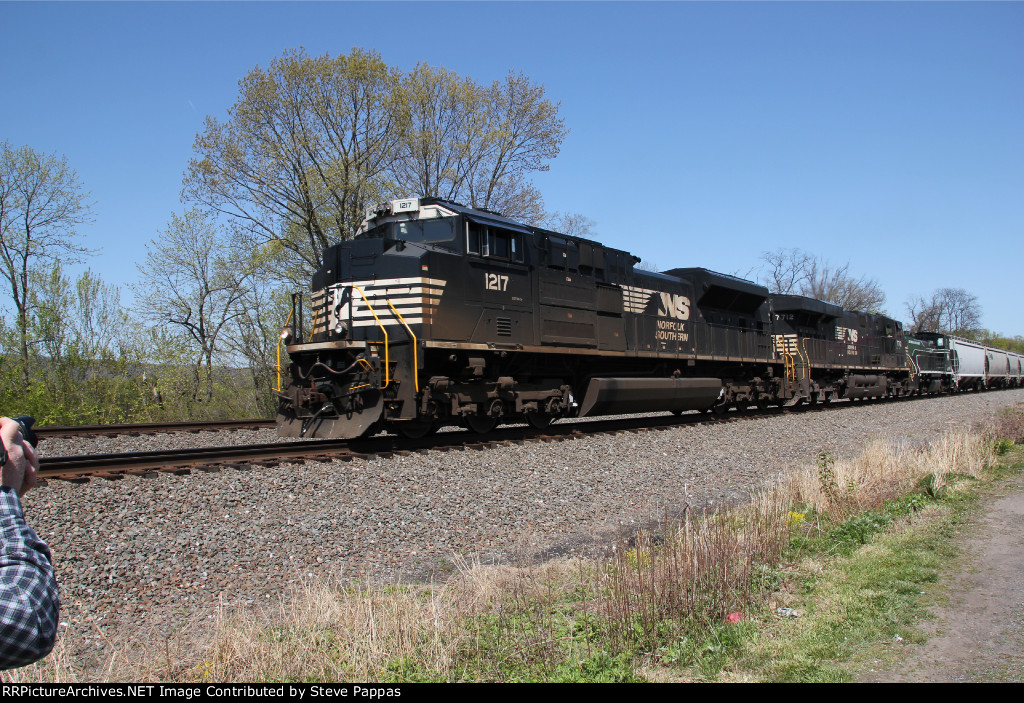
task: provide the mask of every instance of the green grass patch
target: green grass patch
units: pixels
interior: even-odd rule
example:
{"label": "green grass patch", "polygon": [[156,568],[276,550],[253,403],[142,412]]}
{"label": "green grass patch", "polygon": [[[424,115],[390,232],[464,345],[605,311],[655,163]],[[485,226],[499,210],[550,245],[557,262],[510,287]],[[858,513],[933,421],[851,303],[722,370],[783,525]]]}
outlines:
{"label": "green grass patch", "polygon": [[959,569],[959,553],[954,538],[978,510],[982,497],[995,487],[996,482],[1024,469],[1024,451],[1015,446],[1007,451],[982,482],[960,477],[947,477],[949,489],[937,497],[924,490],[886,504],[884,511],[853,516],[814,540],[794,539],[794,555],[801,558],[792,565],[784,596],[787,606],[801,613],[800,617],[782,618],[767,608],[761,626],[738,657],[727,665],[728,678],[780,682],[837,682],[854,680],[858,671],[872,661],[893,662],[905,644],[924,641],[919,624],[927,615],[926,607],[942,596],[940,575]]}

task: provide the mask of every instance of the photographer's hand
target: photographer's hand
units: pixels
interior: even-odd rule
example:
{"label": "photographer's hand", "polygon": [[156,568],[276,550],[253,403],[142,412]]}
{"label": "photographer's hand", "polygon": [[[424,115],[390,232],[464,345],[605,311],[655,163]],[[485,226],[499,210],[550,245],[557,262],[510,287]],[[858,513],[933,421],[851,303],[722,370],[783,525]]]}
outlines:
{"label": "photographer's hand", "polygon": [[0,437],[7,455],[7,459],[2,468],[2,485],[11,487],[21,497],[36,484],[39,462],[34,449],[28,442],[24,441],[19,423],[9,417],[1,417],[0,422]]}

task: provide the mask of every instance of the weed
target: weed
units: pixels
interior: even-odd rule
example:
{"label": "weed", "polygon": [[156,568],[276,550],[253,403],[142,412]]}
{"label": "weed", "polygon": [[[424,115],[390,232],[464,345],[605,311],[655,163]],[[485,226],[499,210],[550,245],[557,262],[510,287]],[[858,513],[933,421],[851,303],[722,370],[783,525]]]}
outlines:
{"label": "weed", "polygon": [[1003,456],[1007,454],[1015,444],[1014,440],[1004,437],[996,440],[993,444],[993,449],[996,455]]}
{"label": "weed", "polygon": [[839,510],[841,506],[840,493],[835,470],[835,460],[828,452],[822,451],[818,454],[817,462],[818,470],[818,478],[820,485],[821,491],[825,498],[826,502],[826,509],[831,510]]}
{"label": "weed", "polygon": [[885,514],[879,513],[866,512],[857,515],[841,523],[831,531],[830,537],[840,544],[851,542],[859,544],[866,544],[871,535],[882,530],[889,524],[890,520]]}
{"label": "weed", "polygon": [[1010,443],[1001,445],[1004,449],[1003,453],[1008,450],[1011,445],[1018,443],[1024,443],[1024,405],[1018,405],[1000,410],[996,415],[985,433],[989,439],[997,442],[1002,441]]}
{"label": "weed", "polygon": [[946,496],[947,490],[947,484],[944,478],[936,473],[930,473],[922,478],[918,483],[918,487],[921,493],[934,500],[941,500]]}
{"label": "weed", "polygon": [[631,659],[624,654],[612,655],[605,652],[600,652],[585,659],[561,663],[555,670],[552,680],[558,682],[619,683],[642,682],[643,678],[635,675]]}

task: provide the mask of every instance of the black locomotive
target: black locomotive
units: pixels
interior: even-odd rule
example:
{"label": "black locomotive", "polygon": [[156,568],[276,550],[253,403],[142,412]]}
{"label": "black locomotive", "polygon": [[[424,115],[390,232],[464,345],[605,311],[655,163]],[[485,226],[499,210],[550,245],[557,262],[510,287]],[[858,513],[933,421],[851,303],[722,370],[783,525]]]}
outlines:
{"label": "black locomotive", "polygon": [[657,411],[707,410],[720,413],[730,408],[894,395],[920,390],[913,362],[908,360],[901,323],[882,316],[846,311],[834,305],[798,296],[772,296],[762,285],[697,267],[655,273],[635,268],[636,256],[588,240],[518,223],[497,214],[434,198],[393,200],[365,219],[356,238],[330,247],[312,283],[310,331],[306,336],[301,296],[294,299],[292,321],[282,333],[290,360],[288,386],[280,390],[279,432],[284,436],[353,438],[387,428],[409,437],[421,436],[449,423],[485,433],[507,418],[542,428],[556,418]]}

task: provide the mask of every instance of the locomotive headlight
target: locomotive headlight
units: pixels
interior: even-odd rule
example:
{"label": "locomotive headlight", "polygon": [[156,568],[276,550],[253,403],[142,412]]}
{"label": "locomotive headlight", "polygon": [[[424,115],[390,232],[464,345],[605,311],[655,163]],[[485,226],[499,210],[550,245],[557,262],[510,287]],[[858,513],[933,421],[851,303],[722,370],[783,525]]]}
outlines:
{"label": "locomotive headlight", "polygon": [[292,331],[290,327],[286,327],[281,330],[279,337],[286,344],[290,343],[293,335]]}
{"label": "locomotive headlight", "polygon": [[348,325],[344,321],[340,321],[335,325],[334,330],[335,334],[342,338],[346,338],[348,335]]}

